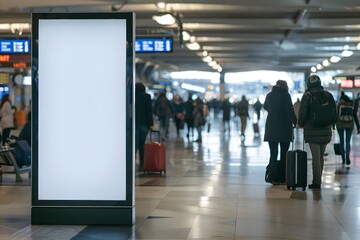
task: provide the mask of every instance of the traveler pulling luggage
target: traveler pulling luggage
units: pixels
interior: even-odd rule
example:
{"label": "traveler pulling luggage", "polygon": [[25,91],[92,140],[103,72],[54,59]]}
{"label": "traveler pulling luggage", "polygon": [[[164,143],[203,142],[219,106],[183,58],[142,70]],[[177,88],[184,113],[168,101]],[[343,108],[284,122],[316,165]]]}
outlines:
{"label": "traveler pulling luggage", "polygon": [[[153,172],[158,172],[166,174],[166,148],[165,144],[160,143],[160,131],[150,131],[150,142],[145,144],[144,149],[144,173]],[[158,134],[158,142],[156,142],[152,141],[152,136],[154,133]]]}
{"label": "traveler pulling luggage", "polygon": [[287,152],[286,159],[286,183],[288,191],[291,187],[293,191],[294,190],[298,187],[302,187],[302,190],[305,191],[307,184],[307,153],[304,149],[304,141],[303,144],[303,150],[294,150],[294,148],[295,138],[292,144],[292,150]]}

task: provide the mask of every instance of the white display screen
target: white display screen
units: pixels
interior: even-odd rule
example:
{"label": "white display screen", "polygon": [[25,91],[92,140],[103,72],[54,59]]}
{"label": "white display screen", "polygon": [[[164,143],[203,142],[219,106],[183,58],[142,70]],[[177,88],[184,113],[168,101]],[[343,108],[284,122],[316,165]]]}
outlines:
{"label": "white display screen", "polygon": [[126,19],[47,19],[39,21],[39,49],[38,64],[39,68],[38,141],[38,200],[126,200],[126,55]]}

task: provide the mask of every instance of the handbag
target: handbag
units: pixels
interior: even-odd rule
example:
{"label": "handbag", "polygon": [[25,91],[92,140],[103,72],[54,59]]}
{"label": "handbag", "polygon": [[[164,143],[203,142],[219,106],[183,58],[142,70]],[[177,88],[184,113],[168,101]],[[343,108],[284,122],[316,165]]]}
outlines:
{"label": "handbag", "polygon": [[334,149],[335,155],[340,155],[340,143],[334,143],[334,147],[333,145]]}

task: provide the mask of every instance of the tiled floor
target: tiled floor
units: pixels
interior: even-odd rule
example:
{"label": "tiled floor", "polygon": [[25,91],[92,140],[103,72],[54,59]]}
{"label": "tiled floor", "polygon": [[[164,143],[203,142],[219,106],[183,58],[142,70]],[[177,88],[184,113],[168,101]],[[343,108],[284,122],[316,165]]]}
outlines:
{"label": "tiled floor", "polygon": [[[186,140],[186,131],[178,138],[173,131],[167,141],[167,176],[136,174],[136,223],[133,227],[123,226],[30,226],[30,189],[28,178],[23,184],[14,184],[14,175],[5,175],[0,190],[0,239],[93,239],[178,239],[236,239],[279,239],[356,240],[360,239],[360,136],[354,134],[350,168],[340,165],[339,156],[335,156],[330,143],[327,149],[328,154],[323,175],[323,187],[321,191],[303,190],[299,189],[295,191],[287,190],[286,186],[272,186],[264,181],[264,170],[269,158],[268,145],[259,138],[254,138],[251,125],[247,126],[246,142],[241,143],[236,122],[232,121],[232,128],[230,133],[222,131],[221,119],[213,119],[211,133],[204,132],[202,144],[192,142],[196,137]],[[296,148],[302,148],[301,130],[297,134]],[[311,159],[308,163],[308,182],[311,182]],[[305,144],[305,149],[310,152]]]}

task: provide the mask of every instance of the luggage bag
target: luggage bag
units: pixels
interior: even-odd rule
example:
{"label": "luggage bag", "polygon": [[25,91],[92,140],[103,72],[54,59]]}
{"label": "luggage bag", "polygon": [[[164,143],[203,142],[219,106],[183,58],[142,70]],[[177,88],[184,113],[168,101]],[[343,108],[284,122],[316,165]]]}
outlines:
{"label": "luggage bag", "polygon": [[253,129],[255,134],[259,134],[259,127],[258,123],[253,123]]}
{"label": "luggage bag", "polygon": [[341,155],[340,152],[340,143],[334,143],[334,147],[333,145],[334,149],[335,156],[336,155]]}
{"label": "luggage bag", "polygon": [[[163,171],[165,175],[166,173],[166,148],[165,144],[160,143],[160,131],[150,131],[150,142],[146,143],[145,142],[144,151],[144,173],[155,172],[159,172],[161,175]],[[157,133],[159,137],[159,141],[157,142],[152,141],[152,137],[153,133]]]}
{"label": "luggage bag", "polygon": [[281,173],[282,170],[286,171],[282,168],[281,163],[282,162],[278,160],[270,164],[266,167],[265,177],[265,181],[269,183],[280,182],[284,181],[282,180],[281,180],[279,176],[283,175]]}
{"label": "luggage bag", "polygon": [[[292,150],[287,152],[286,157],[286,183],[288,191],[291,187],[293,191],[298,187],[302,187],[302,190],[305,191],[307,184],[307,152],[303,150],[298,150],[294,150],[294,141],[292,144]],[[303,148],[304,150],[304,142],[303,144]]]}

